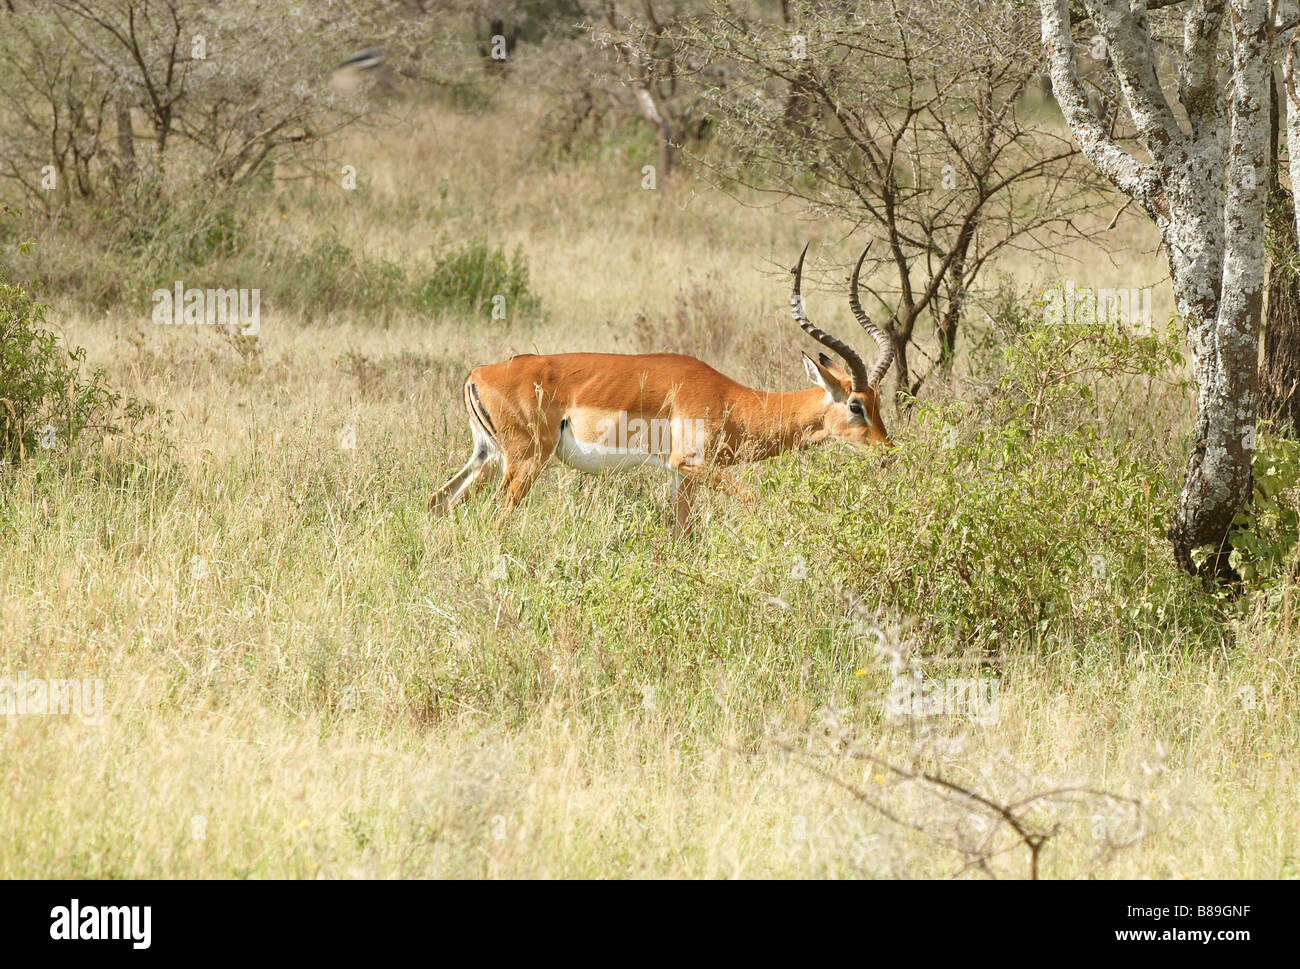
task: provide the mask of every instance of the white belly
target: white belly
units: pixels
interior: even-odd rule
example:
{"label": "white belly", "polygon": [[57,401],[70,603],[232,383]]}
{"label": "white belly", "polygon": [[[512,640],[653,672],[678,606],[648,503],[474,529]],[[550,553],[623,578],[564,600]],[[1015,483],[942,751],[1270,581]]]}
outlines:
{"label": "white belly", "polygon": [[564,464],[581,472],[597,474],[626,472],[642,466],[664,469],[669,467],[660,457],[650,452],[649,448],[628,447],[622,448],[608,444],[603,441],[591,442],[580,440],[574,436],[570,427],[566,424],[562,429],[553,457]]}

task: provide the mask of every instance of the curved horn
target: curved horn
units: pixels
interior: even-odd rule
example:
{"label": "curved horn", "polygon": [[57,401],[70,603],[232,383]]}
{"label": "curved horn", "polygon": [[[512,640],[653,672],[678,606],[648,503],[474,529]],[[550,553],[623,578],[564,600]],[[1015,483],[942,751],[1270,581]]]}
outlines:
{"label": "curved horn", "polygon": [[851,280],[849,300],[851,309],[858,321],[878,345],[880,354],[868,377],[868,385],[874,389],[891,366],[895,355],[895,347],[892,339],[872,322],[862,308],[858,294],[858,281],[861,267],[870,248],[870,241],[857,262]]}
{"label": "curved horn", "polygon": [[855,351],[845,343],[815,326],[809,321],[803,307],[803,299],[800,292],[802,268],[808,247],[806,244],[793,271],[794,279],[791,306],[793,318],[804,331],[815,340],[842,357],[848,366],[852,378],[853,390],[858,393],[869,385],[869,375],[864,363]]}

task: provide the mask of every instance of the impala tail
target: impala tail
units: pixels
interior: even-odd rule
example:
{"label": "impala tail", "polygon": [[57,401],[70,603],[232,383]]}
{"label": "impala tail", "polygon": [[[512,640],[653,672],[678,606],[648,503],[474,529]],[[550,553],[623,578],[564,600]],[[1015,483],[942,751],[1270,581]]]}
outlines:
{"label": "impala tail", "polygon": [[466,378],[463,389],[463,399],[470,418],[470,426],[473,437],[473,450],[469,460],[462,470],[429,499],[429,508],[442,516],[449,513],[473,488],[487,484],[505,472],[504,452],[497,439],[495,426],[482,400],[472,374]]}

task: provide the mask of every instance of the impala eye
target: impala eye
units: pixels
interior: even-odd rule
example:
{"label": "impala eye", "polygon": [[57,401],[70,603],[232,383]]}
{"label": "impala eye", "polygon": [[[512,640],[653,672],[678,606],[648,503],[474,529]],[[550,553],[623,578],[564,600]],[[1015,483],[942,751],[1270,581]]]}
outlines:
{"label": "impala eye", "polygon": [[860,418],[865,421],[866,419],[865,411],[862,405],[859,402],[855,401],[849,404],[849,411],[855,416]]}

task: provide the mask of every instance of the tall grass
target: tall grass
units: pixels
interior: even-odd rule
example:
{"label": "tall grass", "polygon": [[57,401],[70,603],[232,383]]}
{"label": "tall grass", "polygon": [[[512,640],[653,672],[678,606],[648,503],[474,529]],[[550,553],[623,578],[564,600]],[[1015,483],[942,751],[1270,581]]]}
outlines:
{"label": "tall grass", "polygon": [[[788,390],[804,381],[780,263],[804,234],[834,231],[722,200],[693,182],[642,192],[637,158],[531,165],[524,146],[501,150],[510,116],[458,117],[432,111],[425,134],[367,143],[374,166],[365,196],[301,186],[284,189],[283,209],[249,217],[253,238],[316,253],[314,240],[337,240],[350,254],[308,259],[320,287],[338,286],[332,310],[268,316],[251,352],[204,328],[151,327],[134,309],[104,317],[63,299],[56,318],[117,386],[170,410],[167,436],[119,437],[93,449],[41,451],[0,484],[0,675],[102,678],[108,711],[98,726],[68,715],[4,717],[7,798],[0,802],[0,876],[605,876],[974,876],[963,850],[985,838],[1012,846],[984,817],[852,755],[935,771],[1008,801],[1069,783],[1135,799],[1045,805],[1036,821],[1061,825],[1042,855],[1044,876],[1264,877],[1300,875],[1300,836],[1292,822],[1296,784],[1298,635],[1287,582],[1270,598],[1213,599],[1184,583],[1155,529],[1185,448],[1187,393],[1165,370],[1098,379],[1090,400],[1061,399],[1032,442],[1009,390],[967,358],[913,419],[887,415],[900,452],[890,461],[829,446],[747,469],[754,505],[705,494],[696,532],[677,542],[664,521],[668,482],[650,474],[601,480],[552,470],[506,526],[476,500],[451,519],[430,519],[424,501],[468,453],[459,377],[472,366],[524,350],[639,349],[658,331],[740,379]],[[493,252],[527,254],[527,288],[549,312],[508,329],[400,303],[386,311],[345,308],[356,258],[399,266],[408,287],[455,238],[485,240],[445,292],[482,294]],[[921,720],[889,715],[890,650],[933,677],[996,677],[999,713],[984,724],[956,714]],[[827,278],[808,294],[814,320],[850,334],[842,295]],[[989,862],[997,874],[1023,875],[1024,857],[1010,850]],[[1116,286],[1159,273],[1154,261],[1134,257]],[[1002,268],[1027,281],[1061,269],[1018,262]],[[1110,279],[1104,258],[1065,271]],[[893,824],[867,798],[922,829]],[[1133,433],[1135,403],[1152,432]],[[1034,372],[1010,359],[1001,374]]]}

